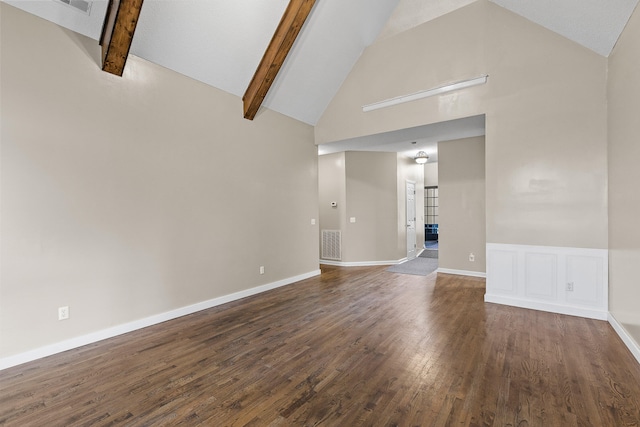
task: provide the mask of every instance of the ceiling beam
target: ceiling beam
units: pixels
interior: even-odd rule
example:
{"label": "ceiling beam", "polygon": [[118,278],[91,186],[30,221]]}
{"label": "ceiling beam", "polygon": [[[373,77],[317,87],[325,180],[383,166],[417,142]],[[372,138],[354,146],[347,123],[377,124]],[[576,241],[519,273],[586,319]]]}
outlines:
{"label": "ceiling beam", "polygon": [[243,97],[244,118],[253,120],[277,75],[314,4],[316,0],[290,0],[290,1],[255,73]]}
{"label": "ceiling beam", "polygon": [[110,0],[105,18],[100,41],[102,48],[102,70],[120,76],[122,76],[130,48],[142,5],[143,0]]}

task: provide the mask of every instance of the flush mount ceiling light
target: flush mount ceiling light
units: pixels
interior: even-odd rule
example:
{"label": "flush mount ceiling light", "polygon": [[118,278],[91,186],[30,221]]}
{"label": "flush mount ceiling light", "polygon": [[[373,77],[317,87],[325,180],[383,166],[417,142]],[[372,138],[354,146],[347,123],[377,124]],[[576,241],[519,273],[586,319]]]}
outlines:
{"label": "flush mount ceiling light", "polygon": [[419,151],[414,158],[415,162],[419,164],[424,164],[428,161],[429,157],[424,151]]}
{"label": "flush mount ceiling light", "polygon": [[472,79],[461,81],[447,85],[435,88],[393,98],[362,106],[363,113],[395,105],[445,93],[486,83],[488,75],[485,75]]}

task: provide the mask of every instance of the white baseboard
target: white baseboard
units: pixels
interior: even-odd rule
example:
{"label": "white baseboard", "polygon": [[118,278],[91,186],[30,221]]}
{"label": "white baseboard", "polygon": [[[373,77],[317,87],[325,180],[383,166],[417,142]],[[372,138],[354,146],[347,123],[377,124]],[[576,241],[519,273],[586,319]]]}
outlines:
{"label": "white baseboard", "polygon": [[471,271],[466,270],[462,270],[443,268],[438,268],[436,271],[439,273],[468,276],[475,277],[485,278],[487,273],[483,272]]}
{"label": "white baseboard", "polygon": [[335,266],[345,267],[368,266],[377,266],[394,265],[402,263],[407,261],[407,258],[403,258],[398,260],[376,261],[349,262],[334,261],[319,259],[320,264]]}
{"label": "white baseboard", "polygon": [[615,318],[611,313],[608,313],[608,321],[639,363],[640,363],[640,346],[634,339],[626,330]]}
{"label": "white baseboard", "polygon": [[252,288],[223,296],[173,310],[148,317],[88,334],[38,348],[33,350],[0,359],[0,370],[5,369],[69,350],[110,338],[130,332],[217,306],[284,286],[309,278],[320,275],[321,270],[315,270],[310,272]]}
{"label": "white baseboard", "polygon": [[484,301],[489,303],[493,303],[512,306],[516,307],[536,310],[561,314],[588,318],[600,320],[607,320],[607,312],[594,309],[557,304],[508,297],[485,294]]}

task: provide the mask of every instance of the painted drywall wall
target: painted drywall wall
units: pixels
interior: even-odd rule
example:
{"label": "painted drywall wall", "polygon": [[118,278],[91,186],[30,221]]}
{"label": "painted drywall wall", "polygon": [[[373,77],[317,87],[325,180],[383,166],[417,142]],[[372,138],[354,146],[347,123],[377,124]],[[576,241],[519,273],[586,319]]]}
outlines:
{"label": "painted drywall wall", "polygon": [[[439,189],[439,268],[480,272],[486,271],[485,200],[485,144],[484,137],[475,137],[438,143]],[[469,260],[470,253],[474,253],[474,261]]]}
{"label": "painted drywall wall", "polygon": [[[346,215],[346,224],[343,236],[343,262],[349,262],[393,261],[404,257],[397,250],[397,203],[398,198],[396,190],[397,170],[396,153],[372,152],[345,152],[346,166],[346,196],[347,200]],[[355,218],[355,222],[351,223],[351,218]]]}
{"label": "painted drywall wall", "polygon": [[[418,201],[424,198],[423,171],[413,160],[395,153],[371,152],[342,152],[319,156],[318,164],[319,176],[320,229],[342,230],[342,263],[367,263],[396,262],[407,256],[405,181],[409,180],[416,183],[416,196]],[[416,244],[419,250],[424,239],[424,229],[420,223],[423,207],[418,202],[416,208],[417,216]],[[333,201],[337,202],[337,207],[330,207]]]}
{"label": "painted drywall wall", "polygon": [[[323,155],[318,157],[318,166],[319,208],[319,224],[320,230],[344,230],[346,225],[346,186],[345,163],[345,152]],[[320,253],[322,259],[322,248],[320,245]],[[332,206],[333,202],[337,206]]]}
{"label": "painted drywall wall", "polygon": [[397,247],[398,253],[402,258],[407,256],[408,248],[409,243],[407,239],[407,222],[406,207],[407,203],[406,186],[407,181],[412,181],[415,185],[415,202],[416,210],[415,214],[416,240],[415,242],[416,248],[415,256],[423,249],[425,239],[424,230],[424,168],[415,162],[415,160],[398,153],[397,156],[397,192],[398,198]]}
{"label": "painted drywall wall", "polygon": [[[346,186],[345,163],[345,152],[322,155],[318,157],[318,175],[323,178],[319,180],[319,210],[321,222],[321,229],[340,230],[344,227],[344,221],[346,209]],[[332,206],[333,202],[337,206]]]}
{"label": "painted drywall wall", "polygon": [[433,163],[428,163],[424,164],[424,187],[433,186],[438,186],[438,163],[437,162]]}
{"label": "painted drywall wall", "polygon": [[[593,248],[607,248],[606,93],[606,58],[485,0],[479,1],[398,35],[379,41],[366,50],[323,115],[315,129],[316,143],[330,142],[486,113],[486,170],[487,242]],[[364,113],[362,105],[474,77],[489,74],[488,82],[484,85]]]}
{"label": "painted drywall wall", "polygon": [[640,347],[640,285],[637,267],[640,263],[640,192],[637,187],[640,182],[640,169],[637,164],[640,157],[640,145],[637,138],[640,133],[640,122],[637,115],[640,110],[640,35],[640,10],[636,9],[609,58],[608,89],[608,121],[609,143],[608,147],[609,211],[609,310]]}
{"label": "painted drywall wall", "polygon": [[[1,3],[1,174],[1,218],[0,357],[8,356],[231,293],[314,271],[318,269],[318,226],[309,225],[318,215],[317,152],[310,126],[265,109],[252,121],[243,120],[241,99],[132,56],[122,78],[102,72],[97,64],[98,43]],[[57,321],[57,308],[70,306],[70,320]],[[265,275],[259,275],[259,265],[265,266]]]}

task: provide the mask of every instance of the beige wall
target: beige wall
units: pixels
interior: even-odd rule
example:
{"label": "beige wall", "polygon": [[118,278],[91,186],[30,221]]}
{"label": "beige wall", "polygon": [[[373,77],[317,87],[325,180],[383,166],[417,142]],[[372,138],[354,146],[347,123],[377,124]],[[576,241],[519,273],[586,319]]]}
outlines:
{"label": "beige wall", "polygon": [[[347,199],[346,220],[346,226],[343,235],[343,262],[362,262],[396,260],[401,258],[405,255],[399,255],[396,247],[397,231],[397,199],[396,184],[397,176],[396,153],[372,152],[346,152],[346,195]],[[355,223],[350,222],[351,217],[357,218]]]}
{"label": "beige wall", "polygon": [[[346,186],[345,163],[345,152],[323,155],[318,157],[319,195],[320,230],[341,230],[345,227],[346,207]],[[331,202],[335,202],[338,206],[332,207]]]}
{"label": "beige wall", "polygon": [[608,89],[609,113],[609,148],[608,152],[609,168],[609,269],[610,311],[640,346],[640,310],[638,306],[640,299],[640,284],[637,267],[640,263],[640,226],[638,222],[640,217],[640,169],[638,163],[640,156],[640,145],[637,138],[640,133],[640,122],[637,117],[640,110],[640,58],[637,54],[640,50],[640,10],[636,9],[609,59]]}
{"label": "beige wall", "polygon": [[438,186],[438,163],[437,162],[433,163],[428,163],[424,164],[424,186]]}
{"label": "beige wall", "polygon": [[[323,143],[486,113],[486,130],[487,242],[595,248],[607,248],[606,95],[606,59],[560,36],[485,0],[479,1],[428,23],[376,43],[368,48],[357,63],[315,128],[316,142]],[[362,105],[483,74],[490,74],[486,85],[364,113]]]}
{"label": "beige wall", "polygon": [[[485,272],[486,259],[485,214],[485,145],[484,137],[475,137],[438,143],[439,185],[439,268],[481,272]],[[475,261],[470,262],[469,253],[474,253]]]}
{"label": "beige wall", "polygon": [[[1,218],[0,358],[249,288],[317,270],[318,266],[318,227],[309,225],[312,218],[318,218],[317,156],[312,127],[264,109],[253,123],[243,119],[241,99],[131,56],[122,79],[100,71],[95,59],[99,51],[97,43],[1,3],[0,8],[2,37],[1,90],[2,149]],[[57,307],[70,305],[70,320],[57,321]],[[258,275],[260,264],[266,267],[265,275]]]}
{"label": "beige wall", "polygon": [[[346,185],[345,162],[345,152],[337,153],[318,156],[318,176],[319,198],[319,230],[344,230],[346,225]],[[319,254],[322,259],[322,242],[320,239],[319,244]],[[335,207],[331,206],[332,202],[336,203]]]}
{"label": "beige wall", "polygon": [[[318,161],[319,167],[320,229],[334,229],[342,231],[342,263],[370,263],[396,261],[407,256],[405,184],[407,180],[416,182],[416,212],[417,224],[416,242],[419,251],[424,240],[424,230],[421,224],[423,212],[421,201],[424,197],[423,173],[422,168],[410,159],[395,153],[373,152],[347,152],[320,156]],[[339,205],[334,209],[330,205],[333,200]],[[355,223],[350,222],[351,217],[355,218]]]}

